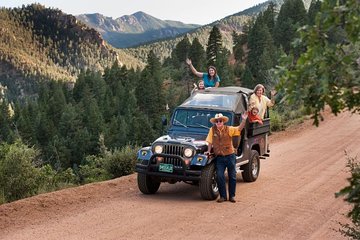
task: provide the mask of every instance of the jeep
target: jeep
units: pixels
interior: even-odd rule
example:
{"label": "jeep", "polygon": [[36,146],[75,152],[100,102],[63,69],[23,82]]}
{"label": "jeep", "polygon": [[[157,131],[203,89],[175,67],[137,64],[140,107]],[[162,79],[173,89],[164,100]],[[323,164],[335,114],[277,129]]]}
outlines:
{"label": "jeep", "polygon": [[[159,137],[149,146],[141,148],[137,154],[137,161],[136,166],[138,189],[145,194],[153,194],[157,192],[162,182],[175,183],[181,181],[199,186],[201,197],[206,200],[213,200],[217,198],[219,194],[216,181],[215,160],[217,156],[204,154],[207,150],[208,146],[205,140],[209,131],[212,126],[210,118],[214,117],[216,113],[221,113],[229,118],[229,120],[226,125],[238,126],[242,120],[240,115],[247,110],[249,97],[253,91],[249,89],[240,87],[220,87],[198,91],[193,94],[173,111],[167,131],[167,135]],[[264,159],[269,156],[268,143],[268,134],[270,130],[270,120],[267,115],[262,124],[247,122],[244,128],[241,132],[241,136],[233,137],[233,141],[236,157],[236,168],[237,172],[241,172],[244,182],[252,182],[256,181],[259,175],[260,167],[260,159]]]}

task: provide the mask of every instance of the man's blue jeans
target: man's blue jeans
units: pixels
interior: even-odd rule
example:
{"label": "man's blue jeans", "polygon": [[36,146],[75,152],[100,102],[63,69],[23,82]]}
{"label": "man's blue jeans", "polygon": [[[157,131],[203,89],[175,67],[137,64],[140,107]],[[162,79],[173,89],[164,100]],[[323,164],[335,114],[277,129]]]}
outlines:
{"label": "man's blue jeans", "polygon": [[227,199],[226,185],[225,172],[226,167],[227,169],[229,181],[229,198],[235,197],[236,187],[236,171],[235,166],[236,162],[236,158],[235,154],[229,154],[231,155],[221,156],[217,156],[216,159],[216,163],[217,183],[220,195],[221,198]]}

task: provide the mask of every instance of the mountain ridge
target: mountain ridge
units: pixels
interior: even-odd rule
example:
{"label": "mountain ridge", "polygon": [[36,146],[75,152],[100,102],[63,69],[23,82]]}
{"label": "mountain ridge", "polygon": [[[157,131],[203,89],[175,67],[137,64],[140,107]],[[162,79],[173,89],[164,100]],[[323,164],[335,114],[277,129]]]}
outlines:
{"label": "mountain ridge", "polygon": [[115,47],[120,48],[132,47],[149,41],[154,41],[165,38],[174,37],[180,34],[187,32],[200,26],[196,24],[186,24],[179,21],[167,20],[161,20],[141,11],[139,11],[129,15],[125,15],[115,19],[103,15],[99,13],[77,15],[76,17],[82,22],[100,32],[105,40]]}
{"label": "mountain ridge", "polygon": [[31,95],[36,92],[37,81],[48,80],[74,81],[81,70],[104,71],[105,68],[111,66],[116,60],[121,65],[127,64],[128,67],[137,67],[143,64],[138,60],[133,60],[132,56],[128,55],[119,49],[115,49],[106,42],[98,32],[77,20],[73,15],[66,14],[57,9],[46,8],[42,5],[38,4],[33,4],[14,9],[0,8],[0,82],[7,87],[11,95],[16,96]]}
{"label": "mountain ridge", "polygon": [[[237,33],[242,33],[244,25],[260,12],[265,11],[270,2],[272,2],[277,6],[277,10],[280,10],[281,5],[284,3],[284,0],[269,0],[236,13],[232,14],[208,24],[201,26],[186,33],[182,34],[170,39],[165,39],[154,42],[149,42],[139,46],[123,49],[126,53],[133,56],[141,61],[146,62],[147,56],[151,50],[162,60],[171,56],[172,49],[186,36],[187,36],[191,43],[195,36],[205,48],[212,28],[215,24],[218,27],[221,33],[223,42],[223,47],[232,52],[233,43],[232,36],[233,30]],[[311,3],[311,0],[303,0],[305,8],[308,9]]]}

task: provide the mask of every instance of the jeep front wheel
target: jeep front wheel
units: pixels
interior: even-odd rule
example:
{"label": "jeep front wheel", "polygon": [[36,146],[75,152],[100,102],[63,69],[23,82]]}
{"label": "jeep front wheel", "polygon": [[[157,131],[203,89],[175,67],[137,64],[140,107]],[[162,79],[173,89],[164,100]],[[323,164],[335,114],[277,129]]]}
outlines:
{"label": "jeep front wheel", "polygon": [[243,180],[246,182],[252,182],[256,181],[259,175],[260,167],[260,162],[259,153],[255,150],[251,150],[251,155],[248,163],[247,164],[242,166],[241,169],[243,170],[242,175]]}
{"label": "jeep front wheel", "polygon": [[147,194],[153,194],[157,192],[160,186],[160,181],[155,181],[157,180],[152,177],[145,174],[139,173],[138,174],[137,178],[138,186],[139,189],[142,193]]}
{"label": "jeep front wheel", "polygon": [[204,200],[213,200],[217,198],[219,194],[219,193],[216,180],[215,165],[216,164],[212,163],[208,165],[202,170],[201,177],[199,184],[200,191],[201,195]]}

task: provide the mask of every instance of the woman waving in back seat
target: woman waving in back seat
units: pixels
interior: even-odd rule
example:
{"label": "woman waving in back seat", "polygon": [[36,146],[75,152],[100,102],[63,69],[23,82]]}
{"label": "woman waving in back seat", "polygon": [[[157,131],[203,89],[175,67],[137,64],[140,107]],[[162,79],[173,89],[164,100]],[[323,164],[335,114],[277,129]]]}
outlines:
{"label": "woman waving in back seat", "polygon": [[264,119],[265,114],[267,106],[268,107],[272,107],[275,103],[274,95],[276,94],[275,90],[272,90],[271,93],[271,99],[270,99],[264,95],[265,89],[265,87],[261,84],[257,84],[254,89],[254,91],[252,95],[250,96],[249,105],[251,106],[255,106],[258,108],[259,112],[258,115],[262,118],[260,119]]}

